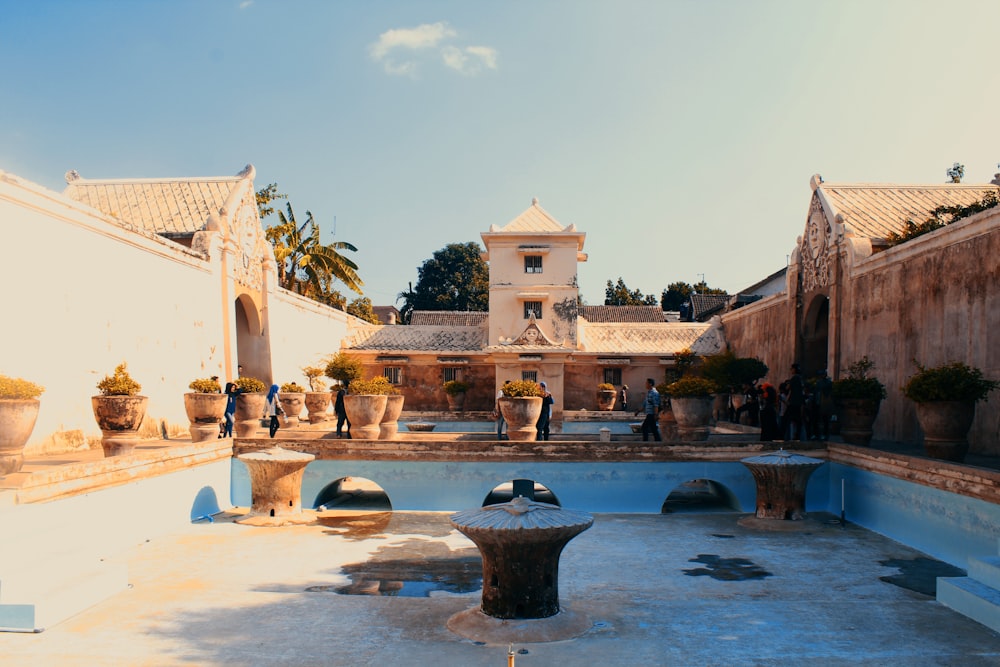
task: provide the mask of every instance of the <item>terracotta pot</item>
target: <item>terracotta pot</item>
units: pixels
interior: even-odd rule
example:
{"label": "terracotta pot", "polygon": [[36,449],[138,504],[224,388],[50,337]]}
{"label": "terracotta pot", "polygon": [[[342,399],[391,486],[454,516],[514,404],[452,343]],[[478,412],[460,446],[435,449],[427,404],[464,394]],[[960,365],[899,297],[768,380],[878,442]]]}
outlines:
{"label": "terracotta pot", "polygon": [[598,409],[601,411],[613,411],[618,393],[614,390],[598,390],[597,395]]}
{"label": "terracotta pot", "polygon": [[380,428],[379,439],[384,440],[393,440],[397,438],[398,434],[398,420],[402,410],[404,401],[404,396],[400,394],[387,396],[386,407],[380,422]]}
{"label": "terracotta pot", "polygon": [[23,450],[30,436],[36,422],[40,405],[40,401],[36,399],[0,399],[0,476],[19,471],[23,465]]}
{"label": "terracotta pot", "polygon": [[962,463],[968,450],[967,434],[973,422],[976,406],[975,402],[961,401],[937,401],[916,404],[917,419],[924,433],[924,444],[927,455],[934,458]]}
{"label": "terracotta pot", "polygon": [[708,439],[709,433],[709,424],[711,420],[714,397],[710,396],[699,396],[695,397],[671,397],[671,407],[678,426],[678,435],[681,440],[688,441],[704,441]]}
{"label": "terracotta pot", "polygon": [[249,438],[254,436],[259,428],[267,400],[266,394],[261,392],[241,393],[237,395],[234,416],[236,437],[243,438]]}
{"label": "terracotta pot", "polygon": [[193,392],[184,394],[185,411],[190,422],[191,442],[198,442],[217,437],[219,433],[219,424],[224,418],[228,395],[220,393],[203,393]]}
{"label": "terracotta pot", "polygon": [[503,416],[506,421],[508,438],[513,441],[526,441],[535,440],[537,433],[536,424],[541,413],[542,397],[501,397],[498,401]]}
{"label": "terracotta pot", "polygon": [[661,411],[658,418],[661,435],[664,441],[675,441],[679,439],[677,422],[671,406],[666,409]]}
{"label": "terracotta pot", "polygon": [[305,392],[278,392],[278,398],[282,411],[284,412],[283,423],[283,428],[294,428],[299,425],[301,413],[305,407]]}
{"label": "terracotta pot", "polygon": [[466,396],[466,392],[459,392],[454,394],[446,393],[447,402],[450,410],[453,411],[463,411]]}
{"label": "terracotta pot", "polygon": [[308,419],[310,423],[321,423],[326,421],[329,417],[328,413],[331,403],[331,396],[330,392],[325,391],[321,392],[306,392],[305,397],[305,404],[308,411]]}
{"label": "terracotta pot", "polygon": [[344,404],[348,419],[351,425],[351,434],[354,439],[367,439],[374,440],[378,439],[380,432],[380,425],[387,403],[387,395],[363,395],[345,394],[344,399]]}
{"label": "terracotta pot", "polygon": [[841,398],[836,401],[837,419],[842,440],[847,443],[860,446],[868,446],[873,436],[873,424],[878,414],[881,401],[869,399],[853,399]]}
{"label": "terracotta pot", "polygon": [[92,406],[95,418],[102,433],[102,447],[106,457],[131,454],[139,440],[138,431],[146,413],[148,397],[142,396],[102,396],[92,396]]}

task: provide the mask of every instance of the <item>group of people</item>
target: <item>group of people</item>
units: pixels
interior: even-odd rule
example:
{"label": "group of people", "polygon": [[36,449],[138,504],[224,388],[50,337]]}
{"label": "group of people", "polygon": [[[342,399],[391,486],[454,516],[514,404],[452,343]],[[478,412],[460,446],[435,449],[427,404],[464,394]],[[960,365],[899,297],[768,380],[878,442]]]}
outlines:
{"label": "group of people", "polygon": [[832,392],[833,385],[825,370],[818,371],[813,382],[804,381],[799,364],[792,364],[790,377],[775,388],[771,383],[753,384],[745,387],[743,405],[734,411],[734,421],[739,421],[743,413],[748,414],[748,423],[761,428],[761,441],[784,440],[829,440],[830,424],[834,412]]}

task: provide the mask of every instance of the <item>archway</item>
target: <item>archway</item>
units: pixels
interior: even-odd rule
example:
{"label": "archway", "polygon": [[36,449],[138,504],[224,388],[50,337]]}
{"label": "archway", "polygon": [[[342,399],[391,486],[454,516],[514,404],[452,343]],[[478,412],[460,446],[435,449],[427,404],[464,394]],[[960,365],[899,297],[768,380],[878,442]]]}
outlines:
{"label": "archway", "polygon": [[267,338],[257,305],[250,294],[241,294],[234,302],[237,349],[237,363],[243,368],[242,376],[257,378],[269,385],[271,381],[271,369],[269,344]]}
{"label": "archway", "polygon": [[561,504],[553,492],[542,484],[530,479],[515,479],[498,485],[492,489],[483,501],[482,506],[505,503],[510,501],[521,495],[529,500],[560,506]]}
{"label": "archway", "polygon": [[349,510],[386,511],[392,509],[391,501],[383,489],[376,483],[368,479],[359,477],[343,477],[324,486],[317,495],[313,503],[313,508],[320,510]]}
{"label": "archway", "polygon": [[828,364],[829,319],[830,299],[826,294],[819,293],[813,296],[805,313],[802,327],[801,340],[801,354],[800,358],[801,370],[808,375],[814,375],[816,371],[826,369]]}
{"label": "archway", "polygon": [[721,483],[708,479],[701,478],[687,481],[674,488],[666,498],[661,508],[661,513],[728,512],[741,511],[739,500],[731,490]]}

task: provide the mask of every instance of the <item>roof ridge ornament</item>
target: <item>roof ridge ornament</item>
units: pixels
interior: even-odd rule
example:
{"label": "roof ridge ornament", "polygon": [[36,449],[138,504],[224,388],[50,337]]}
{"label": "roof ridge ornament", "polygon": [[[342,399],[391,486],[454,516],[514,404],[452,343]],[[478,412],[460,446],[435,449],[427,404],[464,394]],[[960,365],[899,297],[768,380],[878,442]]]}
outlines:
{"label": "roof ridge ornament", "polygon": [[67,184],[71,184],[76,181],[83,179],[77,170],[70,170],[65,173],[65,179]]}

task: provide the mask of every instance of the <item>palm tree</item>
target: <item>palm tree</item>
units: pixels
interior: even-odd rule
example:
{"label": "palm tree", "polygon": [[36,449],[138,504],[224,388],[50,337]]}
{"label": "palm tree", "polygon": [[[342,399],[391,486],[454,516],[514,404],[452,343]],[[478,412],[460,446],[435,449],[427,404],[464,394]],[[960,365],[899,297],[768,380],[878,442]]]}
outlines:
{"label": "palm tree", "polygon": [[265,232],[266,238],[273,244],[280,286],[313,299],[324,301],[334,290],[333,285],[338,279],[349,289],[361,295],[363,282],[357,274],[358,266],[338,251],[345,250],[356,252],[358,248],[347,242],[320,243],[320,226],[315,221],[311,212],[307,211],[307,219],[300,226],[296,221],[292,206],[287,203],[287,216],[278,210],[279,224],[268,227]]}

